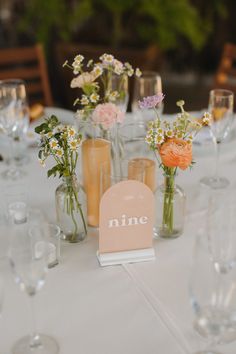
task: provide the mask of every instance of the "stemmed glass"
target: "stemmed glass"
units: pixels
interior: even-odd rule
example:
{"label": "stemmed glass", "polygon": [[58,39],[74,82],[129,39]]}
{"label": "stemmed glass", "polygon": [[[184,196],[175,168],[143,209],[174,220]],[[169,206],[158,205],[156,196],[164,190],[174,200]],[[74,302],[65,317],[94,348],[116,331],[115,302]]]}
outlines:
{"label": "stemmed glass", "polygon": [[48,248],[46,224],[42,223],[32,223],[28,221],[19,225],[14,225],[10,228],[11,236],[11,241],[9,251],[9,258],[11,267],[13,271],[16,283],[18,283],[21,289],[29,295],[31,301],[32,323],[32,330],[31,335],[23,337],[16,342],[13,348],[13,354],[25,354],[29,353],[52,354],[58,353],[59,349],[58,345],[54,339],[46,335],[38,333],[35,326],[34,305],[34,297],[44,284],[47,270],[48,260]]}
{"label": "stemmed glass", "polygon": [[233,107],[234,95],[232,91],[220,89],[210,90],[209,105],[208,109],[212,116],[211,133],[214,139],[216,150],[215,173],[214,177],[205,177],[201,179],[201,183],[215,189],[226,188],[229,184],[228,179],[219,176],[219,167],[220,147],[222,142],[227,136],[229,132],[232,123],[233,113]]}
{"label": "stemmed glass", "polygon": [[[134,90],[133,98],[132,103],[132,112],[136,115],[138,119],[145,121],[147,121],[153,119],[153,115],[152,110],[144,110],[139,108],[139,101],[144,97],[148,96],[152,96],[162,92],[162,82],[161,78],[158,74],[158,73],[151,71],[144,71],[141,77],[135,77]],[[157,110],[160,116],[161,113],[162,115],[163,109],[163,103],[161,103],[157,106]]]}
{"label": "stemmed glass", "polygon": [[220,354],[220,352],[210,349],[218,344],[230,342],[236,340],[236,267],[232,267],[226,272],[220,272],[211,258],[209,254],[209,241],[205,233],[201,232],[197,238],[194,250],[192,270],[190,280],[190,298],[195,317],[193,324],[196,331],[203,337],[209,341],[209,346],[204,350],[198,352],[195,354]]}
{"label": "stemmed glass", "polygon": [[236,266],[236,239],[235,235],[236,225],[236,201],[235,196],[236,190],[232,188],[225,190],[211,190],[207,215],[207,231],[209,254],[212,261],[217,271],[222,273],[226,273]]}
{"label": "stemmed glass", "polygon": [[121,110],[121,111],[125,113],[127,110],[128,103],[129,99],[128,82],[128,77],[125,75],[119,75],[113,74],[111,80],[111,90],[113,91],[117,91],[119,94],[120,95],[116,98],[115,103]]}
{"label": "stemmed glass", "polygon": [[3,173],[3,177],[7,179],[13,180],[17,179],[22,176],[23,172],[16,168],[14,157],[14,140],[19,138],[22,134],[25,134],[28,128],[29,120],[29,112],[26,94],[25,83],[21,80],[13,79],[11,80],[6,80],[0,81],[0,131],[4,133],[8,137],[11,144],[10,146],[11,158],[11,167]]}

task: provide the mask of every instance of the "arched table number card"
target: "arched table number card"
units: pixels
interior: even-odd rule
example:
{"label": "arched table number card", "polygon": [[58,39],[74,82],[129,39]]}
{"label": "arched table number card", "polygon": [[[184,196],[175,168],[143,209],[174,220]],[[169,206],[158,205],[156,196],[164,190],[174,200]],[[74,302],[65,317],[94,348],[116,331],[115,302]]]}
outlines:
{"label": "arched table number card", "polygon": [[99,235],[99,248],[97,255],[100,265],[103,266],[120,264],[154,260],[155,256],[153,245],[154,209],[154,197],[152,191],[143,183],[133,180],[126,180],[118,183],[109,188],[103,195],[101,199],[100,206]]}

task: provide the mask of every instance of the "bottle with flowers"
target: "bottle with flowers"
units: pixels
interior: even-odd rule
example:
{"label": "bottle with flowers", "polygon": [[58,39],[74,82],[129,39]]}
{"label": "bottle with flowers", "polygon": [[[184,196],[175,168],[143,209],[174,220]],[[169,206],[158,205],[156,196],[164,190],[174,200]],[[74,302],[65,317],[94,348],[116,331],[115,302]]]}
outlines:
{"label": "bottle with flowers", "polygon": [[55,165],[49,169],[47,173],[48,177],[57,175],[62,178],[62,182],[56,190],[55,196],[56,200],[56,210],[58,223],[61,229],[62,233],[64,239],[70,242],[75,243],[83,240],[87,233],[87,227],[86,196],[82,187],[78,182],[76,174],[76,168],[78,160],[78,150],[82,140],[82,135],[76,132],[72,126],[64,125],[60,124],[56,116],[52,116],[46,119],[42,124],[35,128],[35,132],[40,134],[40,147],[38,155],[41,165],[45,168],[45,161],[51,156],[55,162]]}
{"label": "bottle with flowers", "polygon": [[153,109],[157,117],[155,121],[150,121],[146,137],[146,142],[154,152],[160,166],[164,173],[164,184],[157,189],[156,194],[156,235],[165,238],[176,238],[182,234],[184,225],[185,207],[185,195],[183,190],[175,184],[175,179],[178,169],[185,170],[193,165],[192,152],[192,143],[195,136],[204,125],[208,125],[211,119],[210,114],[206,112],[200,121],[192,119],[189,114],[184,109],[184,100],[177,101],[177,105],[181,111],[173,121],[161,120],[157,112],[156,107],[164,98],[163,93],[156,95],[143,98],[139,103],[141,109]]}

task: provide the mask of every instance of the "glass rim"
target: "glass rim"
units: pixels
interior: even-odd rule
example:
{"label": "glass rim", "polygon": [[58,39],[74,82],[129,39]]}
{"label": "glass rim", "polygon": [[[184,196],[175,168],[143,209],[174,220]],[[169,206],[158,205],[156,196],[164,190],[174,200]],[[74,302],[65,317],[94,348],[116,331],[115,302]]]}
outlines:
{"label": "glass rim", "polygon": [[155,79],[157,78],[161,80],[161,77],[159,73],[155,71],[149,70],[144,70],[143,72],[142,70],[142,75],[139,77],[137,77],[135,78],[141,81],[146,79],[147,80]]}
{"label": "glass rim", "polygon": [[212,89],[210,92],[210,96],[214,95],[215,93],[218,96],[226,97],[230,97],[232,96],[233,98],[234,94],[233,91],[225,89],[220,89],[220,88],[218,89]]}
{"label": "glass rim", "polygon": [[[83,146],[86,141],[97,140],[102,141],[108,143],[111,147],[111,143],[110,141],[103,138],[87,138],[89,139],[85,139],[82,143],[82,148]],[[103,146],[93,146],[93,149],[100,149],[104,148],[105,145],[101,145]]]}

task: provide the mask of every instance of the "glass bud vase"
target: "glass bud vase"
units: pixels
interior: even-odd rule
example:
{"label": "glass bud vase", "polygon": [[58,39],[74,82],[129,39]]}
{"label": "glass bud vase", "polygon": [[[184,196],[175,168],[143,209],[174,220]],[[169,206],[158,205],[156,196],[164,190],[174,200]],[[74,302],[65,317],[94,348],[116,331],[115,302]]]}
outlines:
{"label": "glass bud vase", "polygon": [[63,239],[72,243],[76,243],[84,240],[87,234],[87,209],[86,195],[82,186],[78,182],[75,175],[71,176],[63,177],[63,183],[59,185],[55,192],[56,204],[56,208],[57,220],[63,234]]}
{"label": "glass bud vase", "polygon": [[166,175],[165,178],[164,184],[157,188],[155,192],[155,205],[156,209],[155,226],[155,237],[159,237],[169,239],[176,238],[180,236],[183,232],[184,227],[185,211],[185,205],[186,199],[185,194],[182,188],[175,184],[175,175]]}

